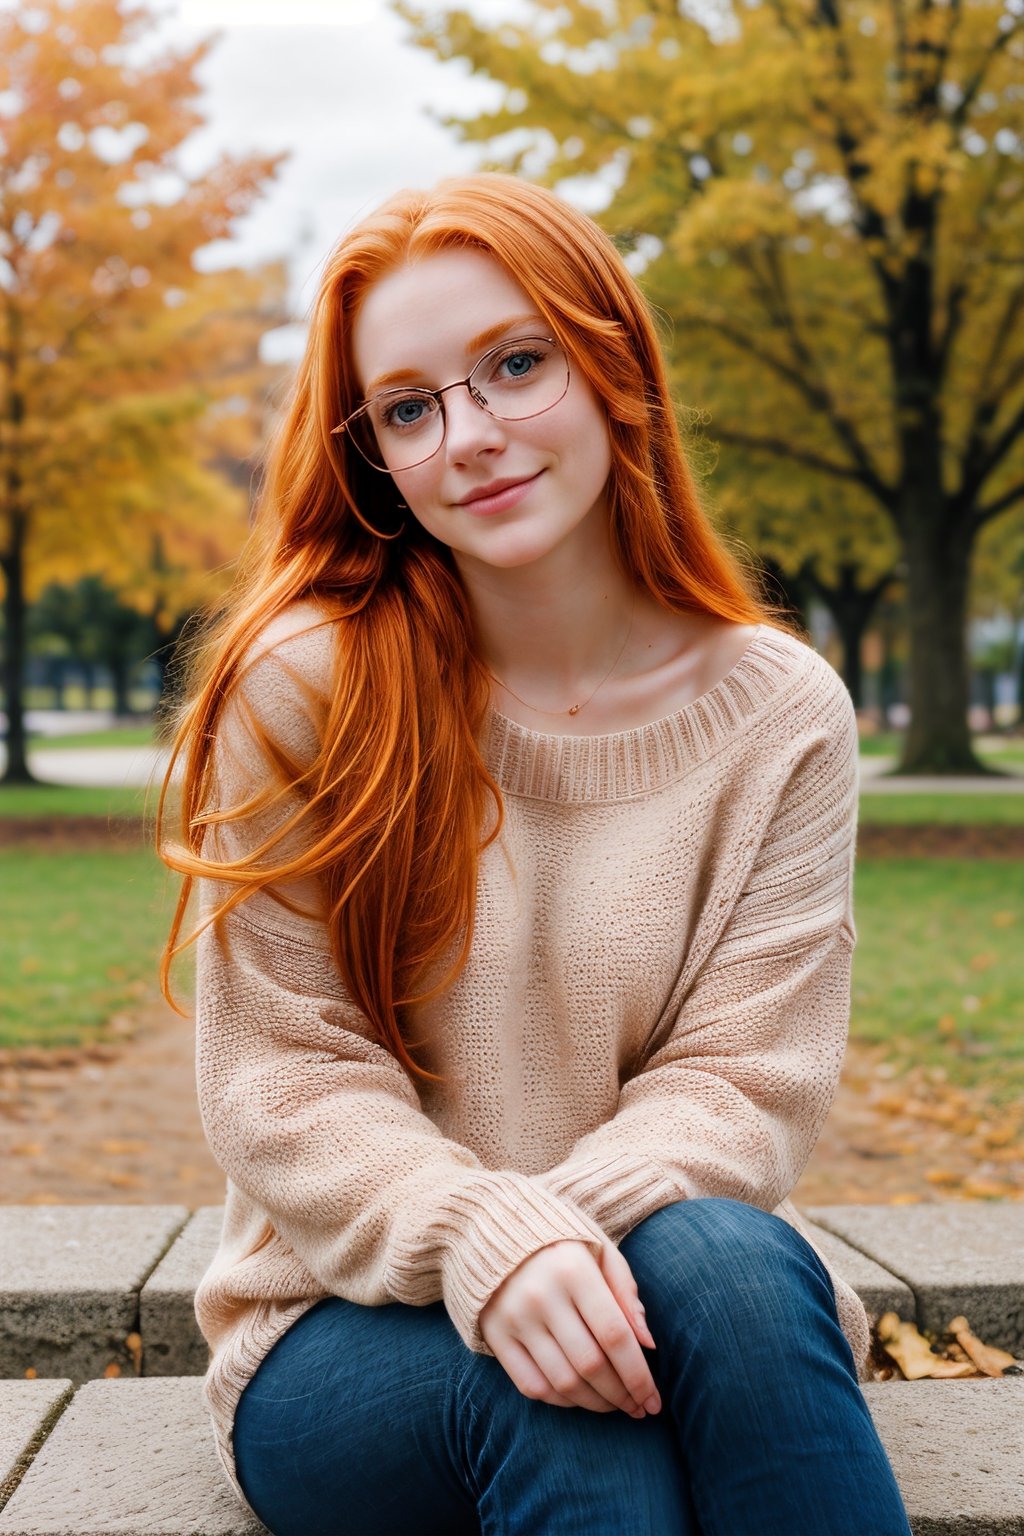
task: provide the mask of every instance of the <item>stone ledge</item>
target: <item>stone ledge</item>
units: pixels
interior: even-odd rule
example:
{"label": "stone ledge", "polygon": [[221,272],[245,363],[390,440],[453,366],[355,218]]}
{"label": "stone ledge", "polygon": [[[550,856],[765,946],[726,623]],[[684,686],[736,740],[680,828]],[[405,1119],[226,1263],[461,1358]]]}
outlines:
{"label": "stone ledge", "polygon": [[[91,1382],[77,1390],[0,1516],[0,1536],[248,1536],[267,1536],[263,1527],[238,1505],[217,1460],[198,1377]],[[1020,1454],[1024,1413],[1024,1379],[869,1384],[864,1394],[892,1462],[910,1515],[914,1536],[1024,1536],[1024,1470]],[[67,1387],[61,1383],[5,1383],[11,1404],[30,1389]],[[23,1419],[27,1424],[41,1402],[37,1392]]]}
{"label": "stone ledge", "polygon": [[265,1528],[241,1508],[218,1463],[198,1377],[92,1381],[77,1390],[0,1516],[0,1536],[198,1536],[266,1536]]}
{"label": "stone ledge", "polygon": [[223,1219],[223,1207],[202,1207],[195,1211],[144,1285],[140,1297],[140,1320],[143,1349],[142,1373],[146,1376],[170,1376],[205,1375],[210,1352],[196,1322],[193,1303],[194,1293],[217,1248]]}
{"label": "stone ledge", "polygon": [[69,1380],[52,1379],[32,1381],[0,1381],[0,1510],[6,1504],[62,1411],[72,1399],[73,1385]]}
{"label": "stone ledge", "polygon": [[188,1219],[188,1208],[177,1206],[0,1206],[0,1377],[23,1377],[29,1369],[39,1377],[70,1377],[75,1383],[103,1375],[108,1368],[131,1375],[137,1363],[125,1340],[139,1329],[140,1294],[147,1280]]}
{"label": "stone ledge", "polygon": [[[68,1377],[79,1383],[115,1368],[124,1376],[204,1375],[209,1352],[194,1320],[194,1292],[217,1247],[223,1214],[222,1207],[204,1206],[193,1212],[179,1206],[0,1207],[0,1376],[20,1378],[31,1368],[40,1377]],[[811,1236],[860,1295],[872,1317],[891,1309],[922,1327],[941,1328],[958,1312],[965,1312],[981,1338],[1024,1355],[1024,1203],[956,1203],[921,1206],[833,1206],[807,1209],[803,1214]],[[125,1343],[133,1331],[142,1334],[141,1363]]]}
{"label": "stone ledge", "polygon": [[988,1344],[1024,1355],[1024,1202],[952,1203],[900,1207],[870,1206],[832,1206],[807,1209],[806,1216],[902,1280],[913,1292],[915,1311],[910,1314],[921,1328],[940,1331],[958,1314],[965,1313],[975,1333]]}

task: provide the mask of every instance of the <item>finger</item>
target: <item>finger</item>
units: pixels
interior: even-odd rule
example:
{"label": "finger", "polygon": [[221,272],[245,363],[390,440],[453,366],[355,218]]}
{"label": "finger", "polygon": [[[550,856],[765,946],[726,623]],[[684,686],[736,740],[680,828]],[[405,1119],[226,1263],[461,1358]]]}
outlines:
{"label": "finger", "polygon": [[653,1413],[659,1411],[661,1403],[654,1380],[633,1328],[615,1297],[606,1286],[603,1293],[588,1289],[582,1292],[577,1302],[578,1311],[633,1402]]}
{"label": "finger", "polygon": [[609,1243],[602,1251],[599,1262],[607,1283],[624,1314],[629,1320],[641,1344],[651,1350],[657,1347],[648,1325],[636,1283],[628,1263],[619,1250]]}
{"label": "finger", "polygon": [[562,1395],[555,1390],[549,1379],[537,1365],[528,1350],[515,1340],[507,1339],[490,1344],[499,1363],[522,1395],[532,1400],[543,1401],[555,1406],[566,1407],[576,1406],[571,1399]]}
{"label": "finger", "polygon": [[[643,1410],[629,1396],[614,1370],[576,1315],[572,1314],[572,1326],[562,1326],[564,1319],[557,1320],[557,1333],[536,1330],[524,1337],[524,1344],[536,1365],[556,1393],[576,1405],[593,1411],[606,1412],[621,1409],[634,1417],[643,1417]],[[573,1356],[582,1362],[583,1370],[578,1368]],[[565,1348],[568,1336],[570,1353]]]}

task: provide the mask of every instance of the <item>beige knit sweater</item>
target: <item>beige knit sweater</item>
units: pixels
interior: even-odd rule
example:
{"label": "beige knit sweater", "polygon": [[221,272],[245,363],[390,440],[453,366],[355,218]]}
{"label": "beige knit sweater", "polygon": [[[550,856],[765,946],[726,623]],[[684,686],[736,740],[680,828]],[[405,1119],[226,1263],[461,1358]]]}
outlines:
{"label": "beige knit sweater", "polygon": [[[638,729],[590,738],[537,734],[494,712],[484,751],[505,798],[505,831],[481,859],[475,937],[469,963],[449,992],[420,1011],[415,1035],[430,1041],[423,1061],[447,1081],[419,1090],[371,1034],[342,987],[321,925],[260,894],[198,945],[197,1087],[206,1137],[228,1180],[221,1244],[195,1295],[196,1317],[213,1353],[204,1389],[220,1457],[239,1497],[230,1436],[239,1395],[274,1342],[316,1301],[332,1293],[366,1305],[443,1303],[468,1348],[486,1353],[477,1317],[495,1288],[524,1258],[555,1240],[618,1241],[649,1214],[671,1201],[712,1195],[733,1197],[799,1222],[785,1202],[811,1151],[833,1099],[847,1032],[853,927],[851,896],[857,793],[857,735],[849,694],[828,664],[802,643],[763,624],[727,677],[685,709]],[[245,718],[250,710],[299,761],[315,752],[337,637],[308,603],[271,625],[218,737],[218,805],[240,804],[267,780],[267,767]],[[867,1319],[856,1295],[833,1275],[842,1322],[861,1370],[867,1349]],[[267,833],[271,812],[222,828],[210,851],[237,857]],[[316,887],[288,893],[316,906]],[[220,888],[204,881],[207,906]]]}

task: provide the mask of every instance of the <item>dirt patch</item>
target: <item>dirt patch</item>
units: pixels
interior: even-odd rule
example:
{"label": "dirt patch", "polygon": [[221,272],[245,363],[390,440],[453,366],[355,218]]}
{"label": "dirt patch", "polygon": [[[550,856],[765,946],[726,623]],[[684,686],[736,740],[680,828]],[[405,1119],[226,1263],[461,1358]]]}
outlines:
{"label": "dirt patch", "polygon": [[[205,1143],[194,1089],[194,1029],[159,1001],[120,1021],[124,1040],[78,1049],[0,1051],[0,1203],[179,1203],[191,1207],[222,1203],[225,1179]],[[849,1050],[838,1095],[826,1127],[795,1193],[800,1205],[861,1202],[902,1203],[960,1198],[1024,1198],[1024,1108],[998,1111],[982,1093],[952,1088],[936,1071],[917,1070],[896,1080],[878,1048],[852,1044]]]}
{"label": "dirt patch", "polygon": [[88,851],[108,849],[112,846],[138,846],[152,840],[152,826],[141,818],[126,816],[102,817],[84,815],[49,818],[45,817],[0,818],[0,847],[27,847],[58,851],[65,849]]}

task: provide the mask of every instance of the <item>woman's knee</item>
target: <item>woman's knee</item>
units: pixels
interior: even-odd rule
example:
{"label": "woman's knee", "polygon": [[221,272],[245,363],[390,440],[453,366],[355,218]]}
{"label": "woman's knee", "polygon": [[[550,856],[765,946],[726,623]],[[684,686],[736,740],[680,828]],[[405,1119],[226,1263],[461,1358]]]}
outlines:
{"label": "woman's knee", "polygon": [[646,1307],[663,1298],[675,1308],[696,1303],[702,1309],[716,1301],[742,1306],[744,1311],[791,1305],[794,1292],[808,1292],[818,1301],[832,1302],[832,1284],[822,1263],[805,1239],[789,1224],[773,1214],[732,1199],[710,1197],[677,1202],[656,1211],[624,1238],[620,1248],[629,1263]]}

